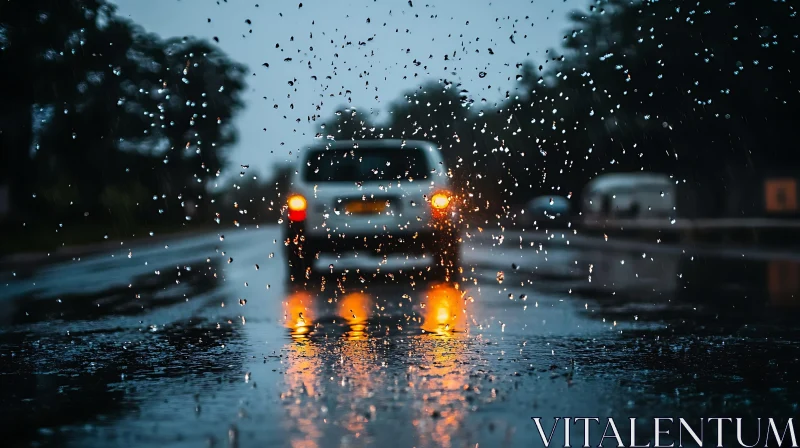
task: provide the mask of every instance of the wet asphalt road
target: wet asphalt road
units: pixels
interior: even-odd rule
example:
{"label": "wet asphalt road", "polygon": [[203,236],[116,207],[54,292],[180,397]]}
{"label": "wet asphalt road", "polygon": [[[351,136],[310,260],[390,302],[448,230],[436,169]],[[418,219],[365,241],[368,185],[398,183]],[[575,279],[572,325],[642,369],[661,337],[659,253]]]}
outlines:
{"label": "wet asphalt road", "polygon": [[464,271],[458,285],[429,282],[413,272],[413,260],[391,259],[385,266],[371,258],[322,260],[322,268],[333,262],[337,274],[310,281],[306,287],[290,287],[278,228],[264,228],[205,235],[108,252],[31,271],[0,273],[0,418],[5,446],[285,446],[290,447],[413,446],[493,447],[542,446],[530,417],[579,416],[641,417],[796,416],[800,395],[800,330],[800,257],[774,257],[767,254],[698,251],[581,239],[571,235],[507,232],[502,241],[485,232],[466,239],[463,249]]}

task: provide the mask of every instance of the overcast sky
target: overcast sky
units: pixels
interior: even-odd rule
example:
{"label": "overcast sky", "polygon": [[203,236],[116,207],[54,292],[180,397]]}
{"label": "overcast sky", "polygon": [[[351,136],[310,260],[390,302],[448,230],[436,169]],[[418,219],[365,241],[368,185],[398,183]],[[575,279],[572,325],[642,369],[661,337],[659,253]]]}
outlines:
{"label": "overcast sky", "polygon": [[434,78],[463,83],[477,103],[482,97],[492,102],[502,99],[506,91],[515,89],[516,64],[528,60],[544,64],[547,49],[559,46],[569,25],[566,13],[587,3],[582,0],[413,0],[413,6],[406,0],[287,0],[116,0],[119,14],[164,37],[192,35],[209,39],[219,38],[218,44],[231,58],[248,66],[248,85],[245,95],[245,108],[235,119],[240,139],[228,155],[232,164],[225,179],[237,181],[229,176],[240,171],[238,165],[247,164],[259,174],[268,175],[272,165],[294,160],[297,148],[312,141],[321,121],[309,124],[306,118],[315,114],[325,119],[348,104],[347,97],[352,98],[351,107],[380,114],[404,92]]}

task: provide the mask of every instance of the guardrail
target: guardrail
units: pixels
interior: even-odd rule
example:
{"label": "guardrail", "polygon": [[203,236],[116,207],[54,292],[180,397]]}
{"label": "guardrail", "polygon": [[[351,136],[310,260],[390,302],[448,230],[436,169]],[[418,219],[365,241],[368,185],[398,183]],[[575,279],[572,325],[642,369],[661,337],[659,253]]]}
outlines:
{"label": "guardrail", "polygon": [[731,242],[760,244],[765,243],[773,243],[800,246],[800,219],[752,218],[716,218],[694,219],[644,218],[638,219],[586,218],[579,222],[583,232],[608,235],[652,238],[673,241],[690,242],[694,241],[707,242]]}

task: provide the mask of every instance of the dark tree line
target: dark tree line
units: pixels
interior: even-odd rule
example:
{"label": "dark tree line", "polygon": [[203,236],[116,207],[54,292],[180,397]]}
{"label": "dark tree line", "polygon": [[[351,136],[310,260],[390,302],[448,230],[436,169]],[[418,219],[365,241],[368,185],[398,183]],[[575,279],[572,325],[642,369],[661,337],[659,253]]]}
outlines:
{"label": "dark tree line", "polygon": [[288,193],[290,192],[290,177],[296,167],[288,165],[273,165],[270,175],[263,177],[255,170],[248,168],[241,172],[240,178],[229,187],[215,195],[215,201],[224,204],[216,210],[220,220],[228,223],[232,222],[240,226],[253,224],[262,225],[277,224],[281,218]]}
{"label": "dark tree line", "polygon": [[586,182],[599,174],[620,171],[653,171],[674,175],[676,180],[705,195],[708,215],[734,214],[739,204],[726,208],[723,200],[737,190],[754,189],[763,173],[796,172],[800,162],[793,145],[798,103],[798,16],[791,2],[728,2],[708,4],[675,0],[669,1],[602,0],[593,2],[571,14],[571,28],[565,32],[562,48],[548,51],[546,59],[519,64],[511,76],[520,87],[496,104],[476,99],[459,85],[446,80],[433,81],[405,94],[390,108],[389,119],[380,121],[351,108],[329,120],[321,132],[342,139],[379,137],[428,139],[440,144],[462,192],[474,206],[492,216],[505,214],[511,206],[539,194],[579,195]]}
{"label": "dark tree line", "polygon": [[0,115],[0,185],[10,185],[13,221],[53,222],[53,218],[70,222],[126,223],[162,221],[186,214],[181,202],[191,200],[205,207],[206,182],[215,176],[225,163],[224,149],[236,140],[231,118],[243,106],[239,96],[244,87],[244,69],[208,42],[191,37],[163,39],[116,15],[114,6],[103,0],[26,1],[14,0],[0,2]]}

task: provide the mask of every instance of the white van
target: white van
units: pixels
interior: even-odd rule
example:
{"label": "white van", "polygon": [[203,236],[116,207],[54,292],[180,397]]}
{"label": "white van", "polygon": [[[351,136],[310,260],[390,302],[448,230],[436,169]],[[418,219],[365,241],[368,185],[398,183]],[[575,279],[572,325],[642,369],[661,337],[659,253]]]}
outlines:
{"label": "white van", "polygon": [[611,219],[630,219],[634,220],[656,218],[665,218],[675,216],[676,198],[676,184],[667,174],[643,173],[618,173],[601,175],[589,182],[583,191],[582,212],[585,220]]}
{"label": "white van", "polygon": [[320,253],[371,252],[382,255],[394,252],[406,254],[430,254],[434,264],[427,271],[446,279],[454,276],[459,269],[460,239],[460,219],[447,170],[436,144],[424,141],[383,139],[338,142],[316,145],[304,151],[301,164],[291,179],[292,194],[287,199],[288,222],[285,227],[291,281],[300,281],[309,278]]}

